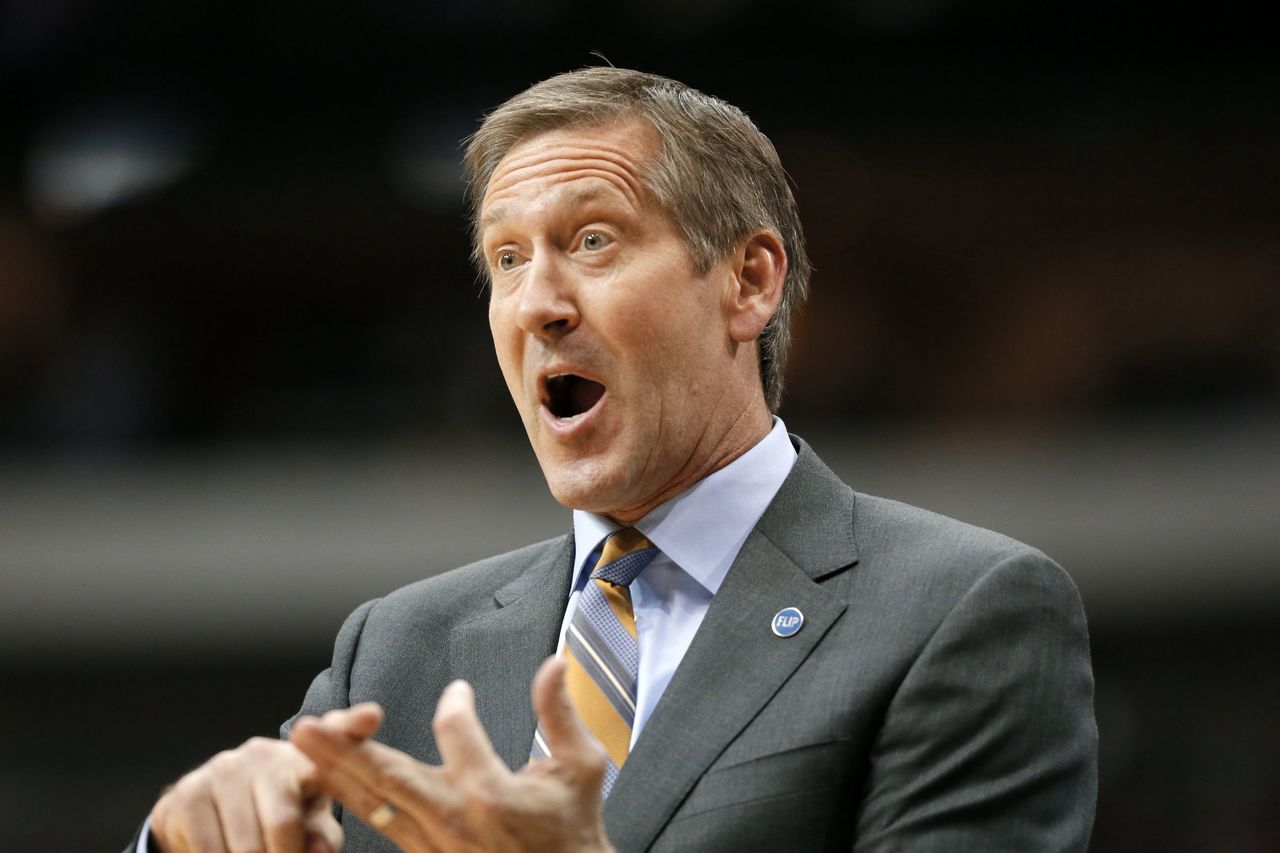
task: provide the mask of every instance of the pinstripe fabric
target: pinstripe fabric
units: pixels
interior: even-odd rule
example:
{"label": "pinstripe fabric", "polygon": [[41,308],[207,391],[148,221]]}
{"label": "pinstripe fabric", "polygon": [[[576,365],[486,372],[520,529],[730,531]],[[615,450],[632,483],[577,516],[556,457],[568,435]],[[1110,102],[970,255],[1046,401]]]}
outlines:
{"label": "pinstripe fabric", "polygon": [[[659,552],[639,531],[627,527],[612,534],[605,542],[601,556],[580,596],[561,650],[566,662],[566,686],[574,707],[590,731],[604,746],[609,757],[602,793],[607,797],[620,768],[626,760],[635,710],[639,658],[635,623],[628,586]],[[539,724],[532,749],[533,760],[549,755],[543,730]]]}

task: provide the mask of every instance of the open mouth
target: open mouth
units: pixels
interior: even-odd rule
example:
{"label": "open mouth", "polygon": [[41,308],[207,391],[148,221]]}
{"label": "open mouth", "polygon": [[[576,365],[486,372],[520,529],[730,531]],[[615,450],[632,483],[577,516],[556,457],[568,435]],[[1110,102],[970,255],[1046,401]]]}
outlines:
{"label": "open mouth", "polygon": [[605,387],[601,383],[573,374],[560,374],[546,378],[546,407],[557,419],[572,419],[592,409],[604,395]]}

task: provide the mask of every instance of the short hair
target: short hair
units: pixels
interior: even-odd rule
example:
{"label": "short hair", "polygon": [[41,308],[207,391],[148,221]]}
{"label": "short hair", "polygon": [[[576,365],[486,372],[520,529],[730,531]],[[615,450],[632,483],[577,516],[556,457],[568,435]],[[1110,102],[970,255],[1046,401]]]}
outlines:
{"label": "short hair", "polygon": [[780,304],[758,339],[760,374],[766,402],[772,412],[780,406],[792,317],[807,296],[810,266],[794,197],[774,145],[740,109],[670,78],[616,67],[592,67],[556,75],[529,88],[492,111],[468,141],[464,161],[471,214],[473,257],[483,276],[488,273],[480,243],[480,207],[494,170],[506,154],[526,137],[553,130],[605,124],[634,117],[646,119],[659,133],[660,151],[641,179],[681,232],[697,274],[704,275],[746,236],[759,229],[773,229],[782,240],[788,260]]}

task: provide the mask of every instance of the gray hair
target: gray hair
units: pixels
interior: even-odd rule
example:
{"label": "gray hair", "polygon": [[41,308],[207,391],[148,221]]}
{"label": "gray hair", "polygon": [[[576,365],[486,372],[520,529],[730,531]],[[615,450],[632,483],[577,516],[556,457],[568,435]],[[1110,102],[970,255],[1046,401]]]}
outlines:
{"label": "gray hair", "polygon": [[522,140],[540,133],[570,127],[598,125],[634,116],[649,120],[661,137],[661,150],[643,178],[648,189],[680,230],[698,275],[704,275],[744,237],[760,229],[774,230],[783,241],[788,263],[780,304],[758,339],[760,374],[766,402],[773,412],[780,407],[791,317],[807,296],[810,267],[794,197],[773,144],[740,109],[669,78],[615,67],[594,67],[561,74],[534,85],[489,113],[478,130],[468,141],[464,161],[471,214],[474,259],[483,277],[488,274],[480,244],[480,207],[490,179],[499,162]]}

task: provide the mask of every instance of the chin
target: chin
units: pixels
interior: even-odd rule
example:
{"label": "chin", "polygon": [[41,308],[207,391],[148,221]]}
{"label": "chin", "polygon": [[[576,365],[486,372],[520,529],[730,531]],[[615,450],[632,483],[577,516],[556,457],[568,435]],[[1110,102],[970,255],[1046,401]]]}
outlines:
{"label": "chin", "polygon": [[616,471],[610,471],[596,462],[576,462],[543,464],[543,472],[552,495],[557,502],[571,509],[578,509],[601,514],[606,514],[624,503],[623,490],[619,488],[620,477]]}

